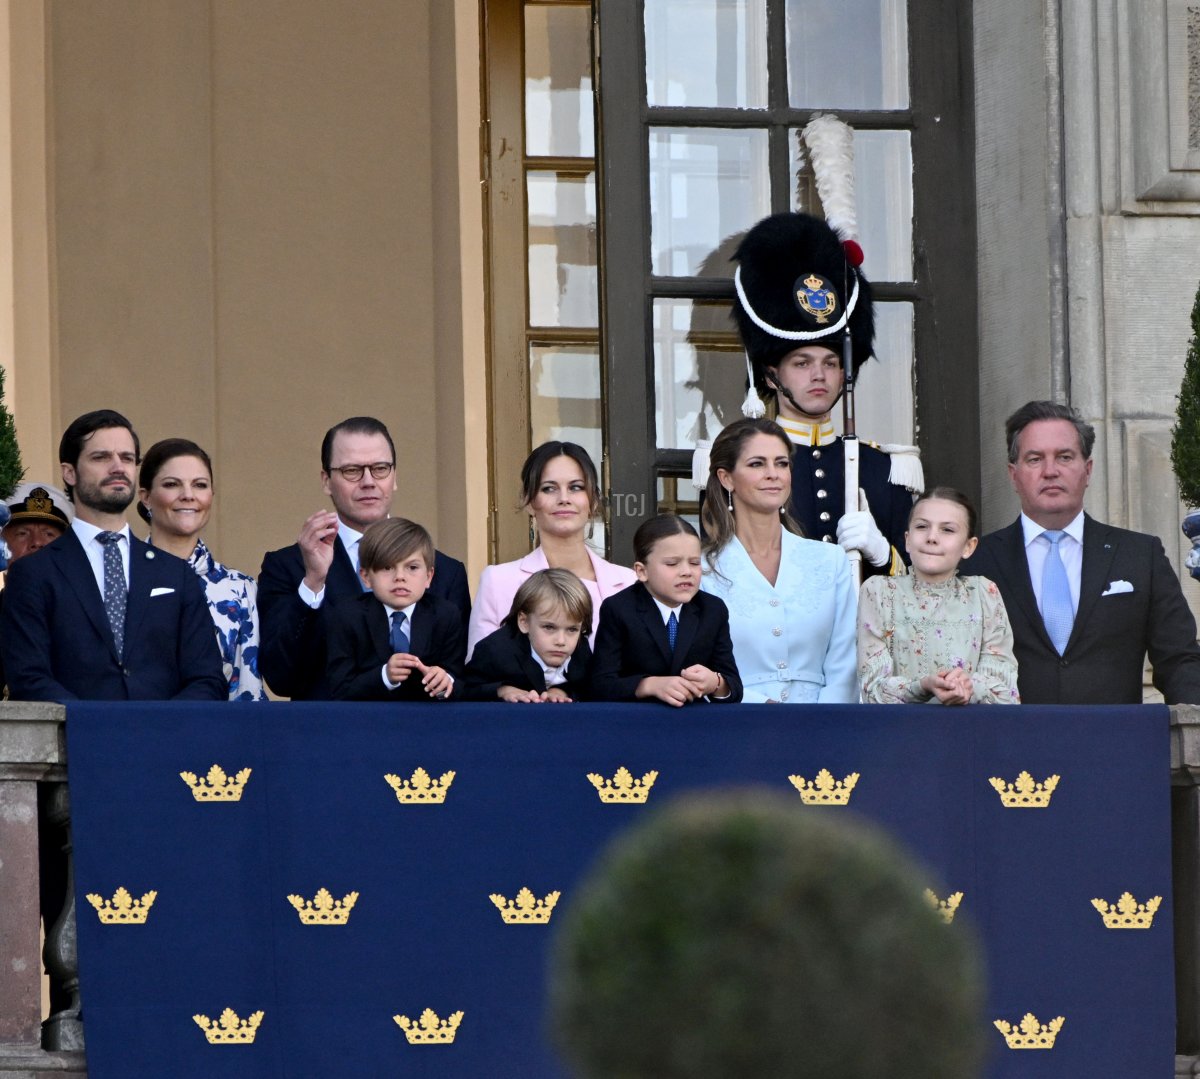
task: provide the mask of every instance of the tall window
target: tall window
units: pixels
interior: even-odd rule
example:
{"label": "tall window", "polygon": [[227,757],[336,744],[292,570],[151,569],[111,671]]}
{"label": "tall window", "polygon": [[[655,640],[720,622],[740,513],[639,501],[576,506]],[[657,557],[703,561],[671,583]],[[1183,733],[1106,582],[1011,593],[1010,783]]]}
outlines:
{"label": "tall window", "polygon": [[605,385],[614,547],[620,556],[641,519],[658,508],[694,513],[696,496],[689,482],[691,447],[739,416],[746,380],[743,354],[729,319],[733,266],[729,259],[747,228],[769,213],[790,209],[821,213],[800,132],[815,113],[833,111],[854,128],[858,216],[868,275],[877,297],[876,359],[862,370],[856,399],[859,434],[881,442],[920,442],[932,477],[976,492],[978,474],[973,187],[968,12],[951,0],[608,0],[598,7],[600,54],[601,196]]}
{"label": "tall window", "polygon": [[[589,0],[492,0],[487,6],[488,185],[491,342],[490,418],[493,446],[491,557],[505,561],[529,551],[527,518],[516,510],[519,466],[532,447],[552,438],[583,444],[600,467],[603,457],[596,175],[593,84],[592,9]],[[602,547],[605,535],[601,526],[592,541]]]}

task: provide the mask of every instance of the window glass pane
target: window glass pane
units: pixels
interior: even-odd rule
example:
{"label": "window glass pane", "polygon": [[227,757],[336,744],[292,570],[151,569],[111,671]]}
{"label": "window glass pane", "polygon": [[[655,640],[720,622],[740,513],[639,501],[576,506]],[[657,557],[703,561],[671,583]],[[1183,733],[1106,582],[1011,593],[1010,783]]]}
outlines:
{"label": "window glass pane", "polygon": [[658,513],[674,513],[689,523],[699,532],[700,526],[698,507],[699,493],[689,477],[661,476],[657,478]]}
{"label": "window glass pane", "polygon": [[[913,281],[912,223],[913,213],[911,137],[909,132],[897,130],[860,130],[854,132],[855,192],[859,230],[865,257],[863,270],[869,280],[902,282]],[[790,172],[794,179],[791,208],[819,215],[823,212],[816,194],[807,154],[798,129],[793,129],[789,136]],[[806,163],[803,169],[797,169],[801,153]]]}
{"label": "window glass pane", "polygon": [[651,128],[649,134],[652,273],[661,276],[731,277],[730,255],[745,230],[771,211],[767,157],[767,133],[762,130],[683,129]]}
{"label": "window glass pane", "polygon": [[789,97],[791,105],[798,108],[901,109],[909,107],[906,0],[787,0],[786,14]]}
{"label": "window glass pane", "polygon": [[596,204],[594,174],[579,176],[531,170],[527,176],[529,300],[530,325],[548,327],[596,327],[598,323],[598,281],[596,255]]}
{"label": "window glass pane", "polygon": [[[914,385],[915,379],[914,325],[912,304],[905,302],[875,302],[876,335],[875,357],[862,366],[857,375],[855,394],[856,429],[860,437],[881,443],[916,444]],[[841,430],[841,405],[834,409],[835,428]],[[927,487],[936,482],[936,477],[927,475]]]}
{"label": "window glass pane", "polygon": [[585,6],[538,5],[525,7],[525,90],[526,154],[530,156],[593,157],[594,152],[590,30],[590,10]]}
{"label": "window glass pane", "polygon": [[[575,442],[586,449],[600,473],[603,459],[603,439],[601,421],[601,385],[599,345],[538,345],[530,345],[530,428],[531,448],[550,440]],[[588,542],[600,555],[605,552],[606,532],[603,520],[597,520],[592,527]]]}
{"label": "window glass pane", "polygon": [[746,371],[744,353],[735,335],[730,332],[729,301],[709,302],[680,299],[656,299],[653,303],[656,439],[658,449],[692,449],[698,439],[713,438],[725,425],[741,417],[740,408],[746,392]]}
{"label": "window glass pane", "polygon": [[766,104],[767,82],[765,0],[645,0],[645,29],[648,104],[662,106],[763,108]]}

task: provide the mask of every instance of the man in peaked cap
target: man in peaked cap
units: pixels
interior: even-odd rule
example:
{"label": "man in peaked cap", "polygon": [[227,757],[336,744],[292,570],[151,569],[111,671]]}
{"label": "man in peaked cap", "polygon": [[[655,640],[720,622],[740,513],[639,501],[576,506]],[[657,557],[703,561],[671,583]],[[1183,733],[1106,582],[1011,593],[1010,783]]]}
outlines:
{"label": "man in peaked cap", "polygon": [[856,245],[845,246],[827,223],[808,214],[780,213],[760,221],[747,234],[735,253],[737,298],[733,311],[752,371],[752,391],[775,395],[779,422],[795,446],[792,462],[792,512],[809,536],[862,552],[864,575],[906,572],[903,539],[914,492],[924,483],[915,447],[898,447],[890,454],[873,443],[859,442],[859,505],[845,506],[845,446],[834,430],[831,415],[844,390],[843,348],[848,335],[855,370],[872,355],[874,328],[871,287],[857,266],[862,256]]}
{"label": "man in peaked cap", "polygon": [[65,495],[55,487],[45,483],[28,482],[19,484],[5,503],[11,515],[0,535],[9,550],[9,564],[46,546],[63,534],[73,518],[73,512]]}

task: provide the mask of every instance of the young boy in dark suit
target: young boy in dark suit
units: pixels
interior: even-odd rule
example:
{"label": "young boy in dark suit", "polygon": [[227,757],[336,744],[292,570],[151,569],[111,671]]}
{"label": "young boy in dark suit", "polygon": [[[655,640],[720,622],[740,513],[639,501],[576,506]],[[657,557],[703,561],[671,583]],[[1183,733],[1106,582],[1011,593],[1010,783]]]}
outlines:
{"label": "young boy in dark suit", "polygon": [[474,700],[532,703],[566,703],[585,698],[591,653],[587,638],[592,622],[592,602],[588,591],[575,574],[565,569],[551,568],[533,573],[518,589],[510,611],[500,628],[478,642],[467,668],[468,696]]}
{"label": "young boy in dark suit", "polygon": [[721,598],[699,591],[701,575],[701,545],[695,529],[680,517],[664,513],[641,524],[634,537],[635,571],[639,581],[602,602],[592,664],[591,683],[592,699],[620,701],[656,699],[676,707],[695,702],[738,703],[744,694],[732,648],[727,607]]}
{"label": "young boy in dark suit", "polygon": [[338,603],[329,612],[328,638],[329,678],[335,700],[443,700],[463,697],[462,673],[467,642],[460,612],[452,603],[427,591],[433,578],[434,550],[431,536],[420,524],[401,518],[389,518],[370,525],[359,546],[360,577],[369,590]]}

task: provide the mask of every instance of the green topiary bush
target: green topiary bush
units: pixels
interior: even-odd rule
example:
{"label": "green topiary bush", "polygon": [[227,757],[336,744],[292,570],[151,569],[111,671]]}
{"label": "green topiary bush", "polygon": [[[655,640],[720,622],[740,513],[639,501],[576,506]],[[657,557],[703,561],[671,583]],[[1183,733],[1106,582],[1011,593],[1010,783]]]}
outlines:
{"label": "green topiary bush", "polygon": [[1192,337],[1185,362],[1185,370],[1178,397],[1176,423],[1172,432],[1171,459],[1183,502],[1189,507],[1200,507],[1200,290],[1198,290],[1191,314]]}
{"label": "green topiary bush", "polygon": [[978,1074],[982,1032],[981,987],[975,946],[962,925],[945,925],[922,896],[926,883],[892,842],[875,829],[813,810],[766,792],[682,799],[611,844],[567,908],[557,937],[551,967],[551,1006],[556,1035],[576,1073],[590,1079],[876,1079],[881,1076],[966,1079]]}
{"label": "green topiary bush", "polygon": [[5,369],[0,365],[0,500],[6,499],[21,480],[24,473],[21,461],[14,420],[4,403]]}

